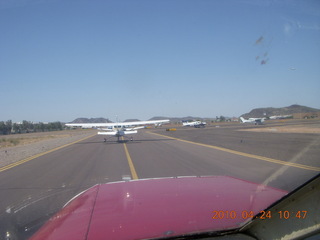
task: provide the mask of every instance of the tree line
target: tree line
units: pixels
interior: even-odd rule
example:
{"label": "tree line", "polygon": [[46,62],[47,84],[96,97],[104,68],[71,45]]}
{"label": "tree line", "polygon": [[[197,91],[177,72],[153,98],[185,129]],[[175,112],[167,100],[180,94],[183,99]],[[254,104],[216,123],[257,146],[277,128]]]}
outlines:
{"label": "tree line", "polygon": [[22,123],[12,123],[12,120],[7,120],[6,122],[2,121],[0,121],[0,134],[5,135],[9,134],[24,133],[35,132],[56,131],[61,130],[63,129],[63,125],[60,121],[55,122],[45,123],[40,122],[38,123],[33,123],[29,121],[23,120]]}

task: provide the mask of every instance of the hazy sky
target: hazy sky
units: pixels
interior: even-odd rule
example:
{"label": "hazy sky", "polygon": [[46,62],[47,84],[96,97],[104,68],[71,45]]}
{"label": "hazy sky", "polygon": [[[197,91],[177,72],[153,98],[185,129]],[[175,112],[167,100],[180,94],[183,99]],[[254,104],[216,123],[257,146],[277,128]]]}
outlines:
{"label": "hazy sky", "polygon": [[259,107],[281,107],[298,104],[320,109],[320,1],[269,1],[249,0],[237,1],[193,0],[41,0],[0,0],[0,120],[28,121],[71,121],[78,117],[104,117],[115,121],[116,115],[121,120],[132,118],[146,120],[154,116],[178,117],[189,116],[210,117],[221,116],[237,116]]}

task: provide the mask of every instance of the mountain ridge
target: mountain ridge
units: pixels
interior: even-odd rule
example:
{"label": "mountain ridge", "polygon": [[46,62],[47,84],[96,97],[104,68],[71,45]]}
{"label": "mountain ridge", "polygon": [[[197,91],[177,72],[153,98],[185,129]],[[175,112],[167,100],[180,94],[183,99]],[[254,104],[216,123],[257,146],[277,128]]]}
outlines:
{"label": "mountain ridge", "polygon": [[[254,118],[275,116],[284,115],[290,115],[300,113],[307,113],[320,112],[320,109],[313,108],[295,104],[287,107],[276,108],[272,107],[262,108],[257,108],[253,109],[248,113],[244,113],[239,117],[250,118]],[[172,117],[156,116],[149,119],[150,120],[157,120],[168,119],[172,122],[179,122],[189,120],[198,120],[203,121],[214,120],[217,118],[205,117],[196,117],[192,116],[180,117]],[[96,118],[85,118],[81,117],[83,118],[78,118],[69,123],[113,123],[108,119],[102,117]],[[135,121],[141,121],[138,119],[128,119],[122,122]]]}
{"label": "mountain ridge", "polygon": [[320,112],[320,109],[313,108],[295,104],[292,105],[287,107],[275,108],[271,107],[263,108],[257,108],[253,109],[248,113],[243,114],[240,116],[246,118],[255,117],[257,118],[262,117],[267,117],[281,115],[290,115],[298,113],[305,113],[316,112]]}

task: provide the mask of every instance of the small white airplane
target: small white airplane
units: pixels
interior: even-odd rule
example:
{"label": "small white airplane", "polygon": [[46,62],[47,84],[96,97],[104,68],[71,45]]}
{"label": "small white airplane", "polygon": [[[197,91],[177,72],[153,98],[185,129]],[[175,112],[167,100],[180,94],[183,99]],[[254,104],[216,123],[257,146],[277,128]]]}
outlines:
{"label": "small white airplane", "polygon": [[206,124],[206,122],[196,121],[189,122],[187,121],[182,123],[184,127],[185,126],[195,126],[193,127],[201,126],[205,126]]}
{"label": "small white airplane", "polygon": [[[119,142],[120,137],[125,137],[130,134],[134,134],[138,132],[137,129],[141,129],[146,127],[140,125],[146,125],[153,124],[156,126],[161,126],[161,124],[170,122],[168,121],[170,120],[150,120],[148,121],[140,121],[128,122],[106,123],[68,123],[65,125],[71,127],[92,128],[96,128],[103,131],[96,133],[99,135],[107,135],[111,137],[117,137]],[[106,142],[107,140],[105,137],[104,141]],[[133,140],[132,136],[130,140]]]}
{"label": "small white airplane", "polygon": [[266,118],[253,118],[245,119],[242,117],[240,117],[241,122],[244,123],[252,123],[256,125],[259,125],[263,123],[265,119]]}

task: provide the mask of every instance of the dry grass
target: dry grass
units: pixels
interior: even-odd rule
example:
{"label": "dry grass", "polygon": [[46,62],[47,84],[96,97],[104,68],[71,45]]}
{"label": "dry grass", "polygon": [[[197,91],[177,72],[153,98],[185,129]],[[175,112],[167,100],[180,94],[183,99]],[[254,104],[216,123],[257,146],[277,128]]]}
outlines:
{"label": "dry grass", "polygon": [[25,145],[37,142],[55,138],[65,138],[84,133],[84,131],[93,131],[91,130],[66,130],[64,131],[43,132],[31,133],[20,134],[4,135],[0,135],[0,148],[10,147],[22,145]]}

